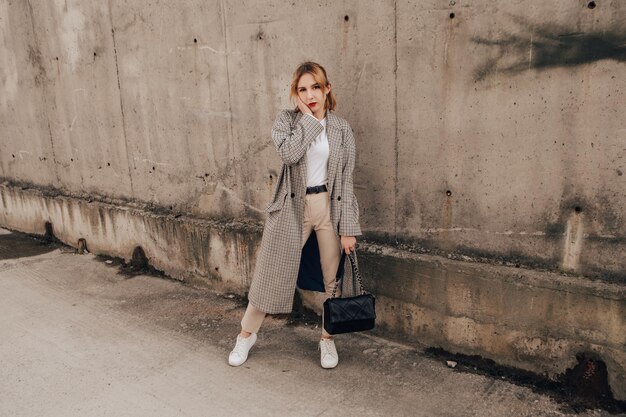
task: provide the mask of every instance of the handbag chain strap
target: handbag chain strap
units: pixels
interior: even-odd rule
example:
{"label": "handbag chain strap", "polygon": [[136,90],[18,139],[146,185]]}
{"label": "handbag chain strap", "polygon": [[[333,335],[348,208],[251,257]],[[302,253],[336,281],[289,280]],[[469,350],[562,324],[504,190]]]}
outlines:
{"label": "handbag chain strap", "polygon": [[[353,276],[353,288],[354,286],[354,276],[357,280],[360,288],[361,295],[367,294],[363,285],[360,272],[358,268],[354,253],[354,251],[351,251],[348,256],[351,264]],[[336,298],[336,291],[338,287],[339,283],[337,279],[332,293],[331,298]],[[342,276],[342,283],[344,278]]]}

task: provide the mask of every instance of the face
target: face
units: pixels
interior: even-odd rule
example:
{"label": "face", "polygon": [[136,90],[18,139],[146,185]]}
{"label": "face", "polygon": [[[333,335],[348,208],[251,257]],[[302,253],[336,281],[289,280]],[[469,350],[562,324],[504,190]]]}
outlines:
{"label": "face", "polygon": [[325,107],[326,97],[330,90],[330,82],[325,90],[323,89],[310,73],[305,73],[299,79],[297,87],[298,96],[311,110],[316,117],[323,116],[325,112]]}

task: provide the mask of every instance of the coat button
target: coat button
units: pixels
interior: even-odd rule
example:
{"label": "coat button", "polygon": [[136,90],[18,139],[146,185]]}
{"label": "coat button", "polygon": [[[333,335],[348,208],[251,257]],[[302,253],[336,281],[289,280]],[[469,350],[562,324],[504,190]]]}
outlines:
{"label": "coat button", "polygon": [[291,193],[291,198],[294,198],[295,197],[295,193]]}
{"label": "coat button", "polygon": [[338,196],[337,199],[339,201],[341,201],[341,196]]}

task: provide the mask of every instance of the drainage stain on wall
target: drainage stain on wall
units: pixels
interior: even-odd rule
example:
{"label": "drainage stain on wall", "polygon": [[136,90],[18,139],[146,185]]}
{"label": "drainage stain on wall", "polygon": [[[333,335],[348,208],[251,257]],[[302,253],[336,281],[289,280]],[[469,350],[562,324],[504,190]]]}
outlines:
{"label": "drainage stain on wall", "polygon": [[453,225],[453,202],[452,193],[450,190],[446,190],[444,198],[441,216],[442,216],[442,236],[443,238],[442,249],[447,250],[453,249],[454,245],[451,229]]}
{"label": "drainage stain on wall", "polygon": [[568,219],[564,239],[564,253],[562,266],[564,270],[576,272],[579,270],[579,266],[580,256],[583,248],[584,230],[584,216],[581,209],[578,205],[573,211]]}

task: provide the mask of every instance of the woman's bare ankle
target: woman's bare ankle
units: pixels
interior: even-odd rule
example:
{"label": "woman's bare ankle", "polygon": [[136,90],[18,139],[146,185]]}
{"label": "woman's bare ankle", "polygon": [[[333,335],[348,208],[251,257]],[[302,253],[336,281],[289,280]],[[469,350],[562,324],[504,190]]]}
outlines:
{"label": "woman's bare ankle", "polygon": [[244,338],[250,337],[252,333],[250,332],[246,332],[248,331],[241,330],[240,335]]}

